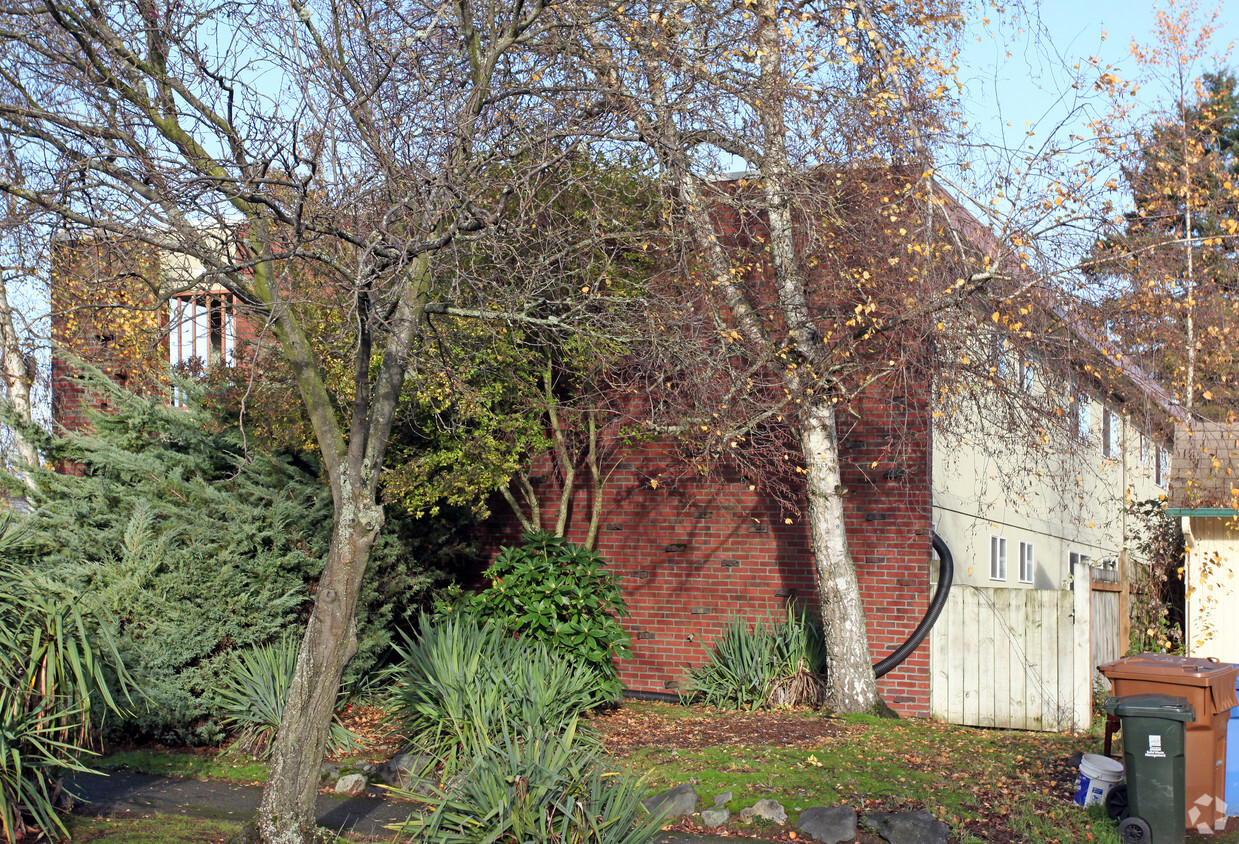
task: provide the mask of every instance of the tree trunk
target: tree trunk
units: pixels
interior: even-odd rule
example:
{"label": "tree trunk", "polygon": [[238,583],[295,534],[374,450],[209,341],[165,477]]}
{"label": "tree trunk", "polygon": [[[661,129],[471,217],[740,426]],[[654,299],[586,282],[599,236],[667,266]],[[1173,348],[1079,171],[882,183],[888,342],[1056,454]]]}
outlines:
{"label": "tree trunk", "polygon": [[324,756],[343,669],[357,649],[355,613],[361,580],[383,521],[383,511],[363,486],[342,492],[335,507],[335,525],[311,616],[299,651],[295,673],[272,752],[268,781],[286,784],[284,788],[265,788],[259,811],[258,830],[265,844],[298,844],[315,839],[315,807],[320,766]]}
{"label": "tree trunk", "polygon": [[[7,282],[0,278],[0,353],[3,361],[2,376],[8,389],[8,397],[14,413],[25,425],[32,425],[31,378],[16,329],[12,311],[7,294]],[[28,485],[33,485],[27,470],[39,465],[38,453],[22,430],[13,429],[14,443],[21,466],[20,475]]]}
{"label": "tree trunk", "polygon": [[823,627],[827,662],[828,706],[836,712],[869,712],[877,704],[877,693],[868,641],[866,620],[855,568],[848,547],[844,517],[844,495],[837,444],[834,407],[827,402],[810,404],[803,412],[801,422],[801,439],[807,470],[806,492]]}

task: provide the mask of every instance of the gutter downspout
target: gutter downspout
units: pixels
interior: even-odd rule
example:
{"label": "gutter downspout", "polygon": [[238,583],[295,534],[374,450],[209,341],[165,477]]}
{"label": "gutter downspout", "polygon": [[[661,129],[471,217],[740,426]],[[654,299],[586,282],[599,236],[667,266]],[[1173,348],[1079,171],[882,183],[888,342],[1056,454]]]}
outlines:
{"label": "gutter downspout", "polygon": [[1184,591],[1185,595],[1184,604],[1184,645],[1186,654],[1192,657],[1194,648],[1192,598],[1193,587],[1192,582],[1192,551],[1194,544],[1194,536],[1192,532],[1191,517],[1184,513],[1180,518],[1180,525],[1184,540]]}

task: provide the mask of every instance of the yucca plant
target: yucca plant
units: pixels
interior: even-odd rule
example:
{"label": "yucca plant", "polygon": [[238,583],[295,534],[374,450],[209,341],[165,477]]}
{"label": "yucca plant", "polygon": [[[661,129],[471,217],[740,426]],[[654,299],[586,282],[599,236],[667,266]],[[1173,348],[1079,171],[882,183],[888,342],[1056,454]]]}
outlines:
{"label": "yucca plant", "polygon": [[[89,596],[69,594],[57,583],[5,563],[0,567],[0,834],[8,843],[41,836],[53,839],[68,837],[55,809],[63,773],[68,770],[86,770],[79,757],[91,753],[92,718],[98,715],[100,707],[120,712],[108,680],[128,696],[129,681],[107,628],[89,617],[93,604]],[[10,537],[8,524],[0,527],[0,554]]]}
{"label": "yucca plant", "polygon": [[456,765],[465,746],[498,742],[511,725],[540,734],[560,732],[593,704],[598,679],[589,666],[577,666],[544,643],[515,638],[498,625],[463,612],[435,619],[422,615],[413,636],[402,634],[403,643],[395,646],[400,659],[393,671],[395,687],[392,697],[393,718],[400,723],[406,735],[413,736],[420,748],[445,761],[449,770]]}
{"label": "yucca plant", "polygon": [[521,729],[503,728],[493,742],[467,742],[469,761],[444,790],[430,798],[428,809],[395,828],[398,840],[443,844],[520,844],[527,842],[575,842],[579,844],[647,844],[659,836],[662,818],[645,812],[637,784],[625,776],[606,772],[593,741],[582,740],[576,716],[561,725],[562,730],[534,733]]}
{"label": "yucca plant", "polygon": [[821,631],[803,614],[789,607],[784,619],[769,618],[749,626],[744,620],[732,619],[714,644],[706,663],[691,672],[691,688],[706,704],[720,708],[754,709],[764,706],[819,705],[824,698],[824,651]]}
{"label": "yucca plant", "polygon": [[[238,651],[214,688],[227,725],[237,731],[234,747],[256,758],[264,758],[269,754],[272,741],[277,733],[296,665],[299,643],[293,636],[285,636],[276,642]],[[360,738],[334,719],[330,727],[328,748],[331,753],[346,752],[360,745]]]}

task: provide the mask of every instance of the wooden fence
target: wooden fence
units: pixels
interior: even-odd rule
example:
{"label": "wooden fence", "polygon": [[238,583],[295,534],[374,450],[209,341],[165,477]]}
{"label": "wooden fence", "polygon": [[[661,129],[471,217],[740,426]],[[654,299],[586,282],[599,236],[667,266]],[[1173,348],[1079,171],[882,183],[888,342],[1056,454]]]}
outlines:
{"label": "wooden fence", "polygon": [[931,716],[952,724],[1051,731],[1089,727],[1092,666],[1090,653],[1092,592],[1086,580],[1080,589],[1068,591],[979,587],[957,583],[930,637]]}
{"label": "wooden fence", "polygon": [[1126,626],[1122,622],[1123,603],[1121,593],[1123,586],[1116,582],[1103,582],[1092,582],[1091,603],[1091,651],[1090,664],[1094,670],[1093,685],[1099,679],[1103,679],[1100,673],[1096,671],[1096,666],[1116,660],[1126,652]]}

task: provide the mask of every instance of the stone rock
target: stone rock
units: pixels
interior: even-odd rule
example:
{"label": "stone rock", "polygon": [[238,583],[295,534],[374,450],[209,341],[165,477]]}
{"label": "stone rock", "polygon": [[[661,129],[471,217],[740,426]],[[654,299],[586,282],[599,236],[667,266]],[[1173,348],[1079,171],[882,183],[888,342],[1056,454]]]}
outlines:
{"label": "stone rock", "polygon": [[646,798],[641,803],[651,815],[661,815],[665,820],[669,820],[691,814],[696,811],[698,796],[693,786],[689,784],[680,784],[663,793]]}
{"label": "stone rock", "polygon": [[333,783],[340,778],[343,765],[339,763],[334,763],[324,762],[320,767],[320,782],[329,783]]}
{"label": "stone rock", "polygon": [[875,812],[867,814],[863,821],[864,826],[877,834],[890,844],[944,844],[948,841],[949,829],[946,824],[934,818],[924,810],[908,813],[889,813]]}
{"label": "stone rock", "polygon": [[713,808],[718,809],[722,807],[733,799],[733,791],[727,791],[715,796],[713,806]]}
{"label": "stone rock", "polygon": [[759,818],[771,821],[781,825],[785,824],[787,820],[786,811],[782,804],[775,800],[767,798],[760,800],[752,806],[742,810],[740,814],[740,820],[746,823],[751,822],[753,818]]}
{"label": "stone rock", "polygon": [[725,808],[714,808],[705,810],[699,814],[704,825],[709,828],[716,828],[726,823],[729,819],[731,814],[729,810]]}
{"label": "stone rock", "polygon": [[850,806],[837,806],[835,807],[818,807],[806,809],[798,818],[797,828],[817,841],[827,844],[839,844],[853,841],[857,834],[857,814]]}
{"label": "stone rock", "polygon": [[351,774],[340,777],[335,786],[335,792],[338,794],[354,797],[362,795],[365,791],[368,783],[366,775],[358,773],[356,774]]}
{"label": "stone rock", "polygon": [[433,787],[433,783],[422,775],[433,767],[434,760],[430,756],[405,753],[398,753],[389,760],[375,767],[375,771],[383,783],[398,789],[425,793]]}

